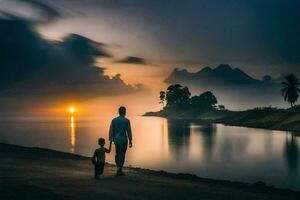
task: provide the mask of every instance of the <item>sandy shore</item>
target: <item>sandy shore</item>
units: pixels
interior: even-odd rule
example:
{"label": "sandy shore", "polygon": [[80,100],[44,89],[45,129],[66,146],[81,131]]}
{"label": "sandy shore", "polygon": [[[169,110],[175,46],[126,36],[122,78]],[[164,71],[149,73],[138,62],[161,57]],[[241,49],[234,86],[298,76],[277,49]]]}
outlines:
{"label": "sandy shore", "polygon": [[81,199],[98,199],[171,199],[241,199],[245,200],[249,199],[253,199],[257,200],[264,199],[280,200],[285,199],[300,199],[300,192],[295,192],[288,190],[283,190],[265,186],[263,183],[251,184],[203,179],[192,175],[174,174],[163,172],[158,172],[144,169],[128,168],[125,169],[126,177],[115,177],[115,166],[111,165],[106,165],[105,174],[101,180],[93,180],[93,169],[89,158],[51,150],[36,148],[31,148],[9,145],[0,143],[0,199],[6,200],[21,199],[19,200],[32,199],[48,200],[68,199],[72,200]]}

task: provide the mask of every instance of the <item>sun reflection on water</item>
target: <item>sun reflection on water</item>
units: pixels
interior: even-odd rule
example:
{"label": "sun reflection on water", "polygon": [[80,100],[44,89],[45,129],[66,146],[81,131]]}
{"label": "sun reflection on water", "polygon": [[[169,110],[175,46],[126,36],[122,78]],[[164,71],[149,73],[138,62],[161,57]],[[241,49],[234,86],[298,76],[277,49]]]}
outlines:
{"label": "sun reflection on water", "polygon": [[73,153],[75,152],[76,136],[76,130],[75,130],[76,128],[75,123],[75,119],[73,115],[70,117],[70,127],[71,131],[70,138],[71,148],[71,152]]}

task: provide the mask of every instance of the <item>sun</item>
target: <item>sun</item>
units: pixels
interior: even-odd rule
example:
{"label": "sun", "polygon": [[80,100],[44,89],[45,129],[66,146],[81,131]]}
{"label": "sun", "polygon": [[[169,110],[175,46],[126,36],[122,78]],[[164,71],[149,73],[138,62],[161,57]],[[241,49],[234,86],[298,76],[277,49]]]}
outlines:
{"label": "sun", "polygon": [[76,111],[75,107],[70,107],[69,110],[70,113],[72,114]]}

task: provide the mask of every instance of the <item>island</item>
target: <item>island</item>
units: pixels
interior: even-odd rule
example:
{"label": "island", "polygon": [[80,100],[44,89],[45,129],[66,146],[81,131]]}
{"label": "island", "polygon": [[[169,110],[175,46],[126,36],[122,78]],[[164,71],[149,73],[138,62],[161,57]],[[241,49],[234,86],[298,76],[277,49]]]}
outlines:
{"label": "island", "polygon": [[[283,88],[284,99],[290,103],[291,107],[286,109],[273,107],[261,107],[240,111],[233,111],[226,109],[224,105],[217,105],[218,101],[216,96],[212,92],[207,91],[199,95],[192,96],[188,88],[178,84],[168,86],[167,91],[161,91],[159,96],[160,98],[160,102],[163,106],[162,110],[155,112],[147,112],[142,116],[153,116],[162,117],[170,119],[183,119],[192,121],[196,121],[204,123],[220,123],[225,125],[249,127],[254,128],[261,128],[275,130],[291,131],[299,135],[300,127],[300,105],[294,105],[298,98],[298,96],[295,97],[295,91],[291,92],[288,88]],[[287,79],[287,85],[291,84],[294,82],[298,83],[296,78],[291,75]],[[298,95],[299,89],[295,86],[296,94]]]}

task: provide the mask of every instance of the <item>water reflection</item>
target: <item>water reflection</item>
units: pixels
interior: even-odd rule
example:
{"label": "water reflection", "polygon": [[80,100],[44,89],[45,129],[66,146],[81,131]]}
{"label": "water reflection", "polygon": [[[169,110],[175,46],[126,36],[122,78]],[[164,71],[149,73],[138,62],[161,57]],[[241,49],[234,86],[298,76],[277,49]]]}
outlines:
{"label": "water reflection", "polygon": [[206,158],[211,158],[212,154],[213,154],[214,144],[215,144],[216,126],[213,124],[207,124],[205,125],[192,125],[193,129],[193,133],[194,132],[197,134],[201,135],[201,141],[203,152]]}
{"label": "water reflection", "polygon": [[163,118],[161,120],[161,149],[163,150],[165,147],[166,141],[168,141],[167,134],[168,131],[167,130],[168,125],[167,124],[167,120]]}
{"label": "water reflection", "polygon": [[188,151],[190,146],[189,141],[190,143],[190,138],[191,130],[190,123],[187,121],[183,120],[169,119],[167,123],[168,125],[168,136],[169,140],[168,141],[170,149],[170,152],[176,159],[185,158],[188,156]]}
{"label": "water reflection", "polygon": [[71,147],[70,151],[73,153],[75,152],[76,136],[76,130],[75,121],[75,117],[72,115],[71,114],[70,121],[70,141]]}
{"label": "water reflection", "polygon": [[[126,164],[139,167],[152,169],[195,174],[202,177],[247,182],[263,181],[270,185],[300,190],[300,138],[295,133],[249,128],[226,126],[219,124],[204,124],[182,120],[174,120],[152,117],[130,117],[134,136],[134,145],[132,149],[128,149]],[[48,148],[90,156],[97,147],[97,138],[102,137],[106,138],[111,118],[85,118],[75,115],[60,119],[37,119],[0,121],[0,142]],[[107,162],[114,162],[114,153],[107,155]]]}
{"label": "water reflection", "polygon": [[[188,162],[192,159],[195,160],[195,155],[199,159],[205,159],[205,162],[211,160],[219,160],[225,163],[233,164],[234,162],[245,154],[247,154],[248,148],[250,141],[249,135],[238,132],[233,135],[228,133],[227,128],[223,130],[223,126],[219,126],[219,131],[216,124],[203,124],[196,122],[192,122],[184,120],[167,119],[167,127],[168,141],[170,152],[170,156],[179,161]],[[226,133],[220,135],[222,132]],[[213,153],[216,152],[216,155]]]}
{"label": "water reflection", "polygon": [[295,134],[292,132],[286,134],[286,140],[285,144],[284,155],[287,165],[288,169],[289,169],[289,173],[296,174],[298,170],[297,170],[299,166],[299,151],[297,142]]}
{"label": "water reflection", "polygon": [[[238,135],[234,137],[225,135],[223,138],[222,142],[220,144],[220,150],[222,150],[218,153],[220,154],[220,159],[222,159],[222,162],[227,163],[231,163],[229,164],[234,165],[235,163],[240,161],[245,155],[251,151],[251,153],[256,153],[260,154],[262,153],[258,150],[263,147],[259,147],[259,144],[255,144],[256,148],[253,148],[253,150],[247,149],[251,139],[247,136],[248,135]],[[253,139],[255,143],[255,139]]]}

